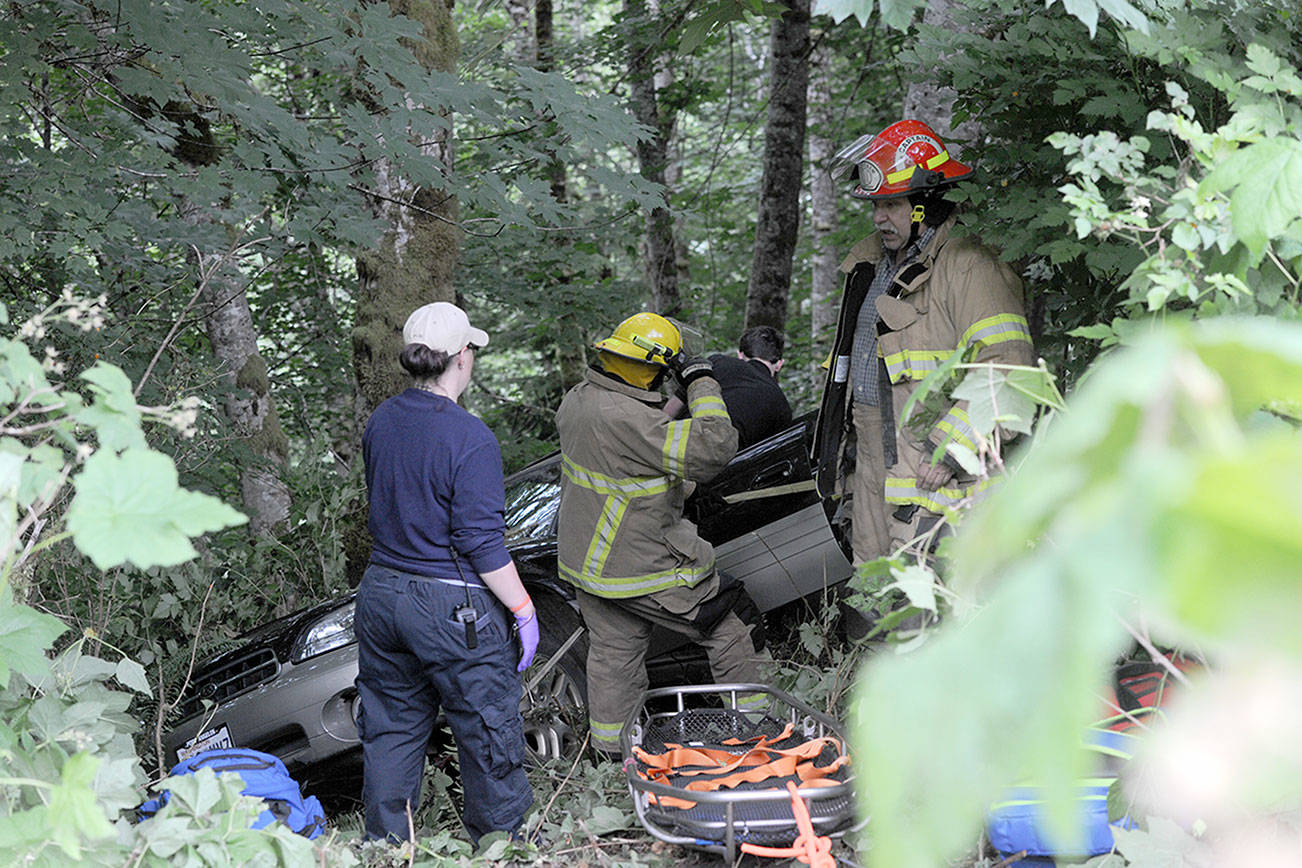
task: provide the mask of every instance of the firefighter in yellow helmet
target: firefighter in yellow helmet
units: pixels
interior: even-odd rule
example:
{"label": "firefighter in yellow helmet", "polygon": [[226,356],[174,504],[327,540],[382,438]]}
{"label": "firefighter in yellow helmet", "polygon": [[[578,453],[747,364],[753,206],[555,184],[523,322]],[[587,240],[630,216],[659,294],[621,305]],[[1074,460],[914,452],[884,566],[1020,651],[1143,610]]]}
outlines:
{"label": "firefighter in yellow helmet", "polygon": [[[685,354],[677,327],[654,313],[638,313],[621,322],[608,337],[595,343],[597,358],[584,380],[566,394],[556,414],[563,464],[558,533],[559,576],[573,584],[589,636],[587,672],[591,741],[598,753],[617,754],[619,731],[648,684],[644,661],[652,628],[663,625],[705,647],[717,682],[757,682],[764,641],[757,608],[739,583],[717,572],[712,548],[683,515],[683,505],[694,484],[717,475],[737,451],[737,439],[709,361]],[[672,376],[686,389],[689,417],[674,421],[662,411],[665,399],[658,389],[666,376]]]}
{"label": "firefighter in yellow helmet", "polygon": [[[854,246],[840,268],[847,275],[834,346],[815,435],[814,454],[819,491],[827,496],[834,489],[843,433],[851,418],[856,432],[856,464],[851,486],[854,553],[857,561],[876,559],[934,527],[941,517],[982,497],[992,481],[975,479],[957,462],[955,445],[978,451],[963,400],[946,400],[928,430],[920,432],[899,423],[903,407],[923,379],[954,353],[968,353],[975,361],[1031,365],[1033,351],[1018,277],[970,233],[958,238],[953,231],[958,217],[945,191],[972,174],[972,168],[952,157],[938,135],[922,121],[903,120],[855,141],[838,153],[833,178],[852,173],[851,196],[872,202],[874,233]],[[944,458],[932,461],[938,448]]]}

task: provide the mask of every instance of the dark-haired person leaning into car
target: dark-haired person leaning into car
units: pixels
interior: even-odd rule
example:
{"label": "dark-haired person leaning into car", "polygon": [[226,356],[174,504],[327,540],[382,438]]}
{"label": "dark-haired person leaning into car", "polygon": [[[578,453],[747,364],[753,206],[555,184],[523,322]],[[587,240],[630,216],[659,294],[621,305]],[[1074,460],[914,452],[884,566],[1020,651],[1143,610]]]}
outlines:
{"label": "dark-haired person leaning into car", "polygon": [[363,744],[363,790],[367,838],[400,842],[412,836],[410,817],[418,807],[426,748],[439,710],[443,710],[457,744],[464,799],[463,820],[474,842],[493,830],[518,831],[533,800],[523,766],[525,748],[520,714],[521,676],[536,652],[539,634],[536,612],[505,545],[503,474],[499,443],[485,424],[457,404],[473,372],[476,349],[488,344],[488,334],[471,326],[465,313],[455,305],[438,301],[413,311],[404,327],[400,364],[415,378],[414,386],[380,404],[368,421],[363,440],[372,552],[357,595],[355,625],[359,646],[357,685],[361,699],[360,731]]}

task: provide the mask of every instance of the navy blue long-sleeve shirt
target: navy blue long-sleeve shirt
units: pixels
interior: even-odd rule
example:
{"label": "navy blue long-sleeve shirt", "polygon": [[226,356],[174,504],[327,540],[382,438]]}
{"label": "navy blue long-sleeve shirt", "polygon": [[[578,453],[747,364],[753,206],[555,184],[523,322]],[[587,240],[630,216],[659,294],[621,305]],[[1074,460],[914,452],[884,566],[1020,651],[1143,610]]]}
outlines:
{"label": "navy blue long-sleeve shirt", "polygon": [[505,546],[503,473],[499,444],[487,425],[446,397],[412,388],[381,403],[368,420],[363,439],[363,454],[370,505],[368,526],[373,540],[370,562],[411,573],[449,579],[460,578],[449,549],[456,548],[467,581],[478,582],[477,575],[505,566],[511,558]]}

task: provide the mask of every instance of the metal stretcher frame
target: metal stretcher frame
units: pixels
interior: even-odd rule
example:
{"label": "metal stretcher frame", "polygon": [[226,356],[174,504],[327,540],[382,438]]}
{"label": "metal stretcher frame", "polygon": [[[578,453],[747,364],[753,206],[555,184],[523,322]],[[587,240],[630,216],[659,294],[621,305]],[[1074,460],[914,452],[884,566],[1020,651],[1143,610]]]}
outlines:
{"label": "metal stretcher frame", "polygon": [[[687,696],[719,695],[724,707],[744,714],[757,713],[753,699],[744,707],[738,706],[739,694],[763,694],[769,701],[763,713],[778,720],[786,719],[805,740],[834,736],[846,752],[846,736],[837,722],[784,692],[767,685],[747,683],[663,687],[646,691],[620,731],[620,742],[624,770],[638,820],[654,836],[662,841],[722,854],[730,865],[737,862],[739,839],[755,831],[792,831],[791,839],[796,838],[794,817],[789,815],[792,799],[781,782],[769,789],[690,791],[650,781],[639,775],[633,746],[640,746],[649,726],[657,720],[672,718],[688,709]],[[846,781],[823,787],[799,787],[798,794],[807,801],[816,834],[837,838],[864,825],[854,823],[854,770]],[[723,807],[723,819],[717,822],[695,823],[719,834],[712,838],[678,834],[662,827],[650,813],[649,795],[673,797]],[[788,817],[776,820],[737,820],[735,811],[739,805],[760,803],[787,807]],[[647,705],[663,700],[669,701],[670,710],[652,711]],[[838,801],[850,807],[828,811],[825,806]]]}

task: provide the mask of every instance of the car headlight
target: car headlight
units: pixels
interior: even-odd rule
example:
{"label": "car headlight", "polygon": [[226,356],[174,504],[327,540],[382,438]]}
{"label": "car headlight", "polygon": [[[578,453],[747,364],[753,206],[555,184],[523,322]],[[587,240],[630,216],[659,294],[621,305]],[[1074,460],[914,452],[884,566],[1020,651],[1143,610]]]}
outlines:
{"label": "car headlight", "polygon": [[355,642],[354,621],[355,604],[351,602],[346,605],[330,612],[315,622],[297,638],[291,650],[291,659],[295,664],[309,658]]}

